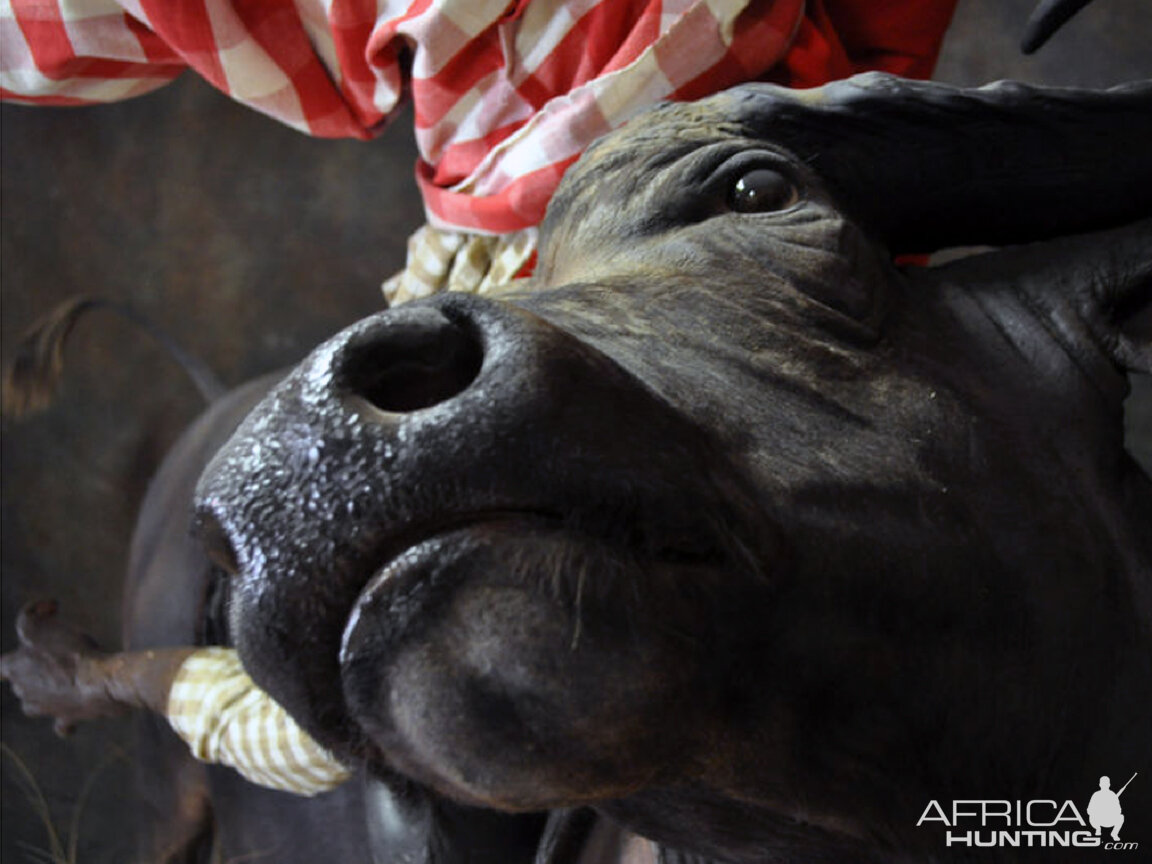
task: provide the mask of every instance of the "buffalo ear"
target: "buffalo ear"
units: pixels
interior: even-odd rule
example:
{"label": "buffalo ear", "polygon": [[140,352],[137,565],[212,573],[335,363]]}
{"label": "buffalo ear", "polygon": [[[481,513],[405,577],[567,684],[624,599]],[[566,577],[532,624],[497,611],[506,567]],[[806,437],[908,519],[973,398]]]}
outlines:
{"label": "buffalo ear", "polygon": [[1146,296],[1142,305],[1138,309],[1123,310],[1123,317],[1120,323],[1119,331],[1123,343],[1129,346],[1129,353],[1132,358],[1129,362],[1129,368],[1134,371],[1152,375],[1152,299]]}
{"label": "buffalo ear", "polygon": [[[1133,371],[1152,374],[1152,260],[1142,282],[1129,292],[1116,298],[1112,306],[1112,319],[1115,323],[1118,352],[1125,366]],[[1149,241],[1152,245],[1152,231],[1149,231]]]}
{"label": "buffalo ear", "polygon": [[1020,243],[1117,226],[1152,213],[1152,82],[1101,91],[1032,87],[1007,81],[969,90],[872,73],[803,92],[763,85],[741,87],[740,122],[755,136],[782,146],[807,163],[824,178],[848,213],[894,252],[929,252],[953,246]]}
{"label": "buffalo ear", "polygon": [[[1006,289],[1023,301],[1023,306],[1045,322],[1049,333],[1068,348],[1081,370],[1091,375],[1096,367],[1091,359],[1099,350],[1115,368],[1152,374],[1152,217],[1117,228],[991,251],[958,260],[938,267],[926,268],[922,276],[934,283],[941,280],[963,287],[970,293],[1003,297]],[[987,309],[1001,309],[1001,301],[990,299]]]}
{"label": "buffalo ear", "polygon": [[[1152,373],[1152,217],[1117,229],[1040,244],[1040,250],[1047,250],[1043,263],[1032,273],[1030,293],[1033,309],[1058,303],[1062,296],[1077,304],[1077,317],[1086,322],[1105,352],[1117,366],[1134,372]],[[1066,336],[1077,328],[1059,328]]]}

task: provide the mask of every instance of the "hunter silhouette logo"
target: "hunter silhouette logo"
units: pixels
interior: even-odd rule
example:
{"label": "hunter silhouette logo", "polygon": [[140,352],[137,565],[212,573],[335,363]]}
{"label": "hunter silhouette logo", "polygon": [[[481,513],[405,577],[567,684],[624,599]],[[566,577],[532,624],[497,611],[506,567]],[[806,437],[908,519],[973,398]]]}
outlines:
{"label": "hunter silhouette logo", "polygon": [[[945,804],[937,800],[930,801],[917,822],[918,827],[943,829],[943,843],[948,847],[987,848],[1097,848],[1109,851],[1130,851],[1140,848],[1137,842],[1121,842],[1119,833],[1125,822],[1120,797],[1138,774],[1134,773],[1119,791],[1112,791],[1110,777],[1101,776],[1098,790],[1093,794],[1083,815],[1073,800],[1038,799],[1024,800],[989,799],[957,799]],[[1101,836],[1104,829],[1110,829],[1110,840]]]}
{"label": "hunter silhouette logo", "polygon": [[1087,808],[1089,822],[1099,836],[1103,828],[1111,828],[1111,836],[1114,841],[1120,841],[1119,832],[1124,823],[1124,818],[1120,801],[1120,797],[1128,786],[1137,775],[1135,772],[1126,784],[1117,792],[1110,791],[1110,779],[1107,775],[1100,777],[1099,788],[1092,796]]}

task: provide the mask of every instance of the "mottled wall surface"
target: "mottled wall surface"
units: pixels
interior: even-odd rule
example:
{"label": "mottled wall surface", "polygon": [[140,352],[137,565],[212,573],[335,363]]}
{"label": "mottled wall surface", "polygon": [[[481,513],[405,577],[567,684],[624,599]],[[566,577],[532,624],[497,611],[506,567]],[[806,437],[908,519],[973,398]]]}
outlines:
{"label": "mottled wall surface", "polygon": [[[0,218],[0,319],[5,359],[18,332],[63,299],[81,291],[127,300],[206,360],[229,385],[299,358],[322,337],[381,306],[378,283],[402,264],[405,238],[422,220],[412,176],[411,118],[404,116],[379,140],[369,143],[311,140],[230,102],[190,76],[154,94],[121,105],[81,109],[0,108]],[[46,414],[3,426],[2,575],[1,645],[13,646],[12,620],[24,600],[55,595],[66,613],[111,646],[119,639],[119,593],[132,521],[148,477],[166,448],[201,406],[195,391],[168,357],[122,321],[99,313],[81,324],[68,353],[68,372],[60,399]],[[1028,0],[963,0],[937,76],[942,80],[970,84],[1001,78],[1099,87],[1152,75],[1152,6],[1143,0],[1107,0],[1085,11],[1036,58],[1020,58],[1014,46],[1031,4]],[[66,744],[55,738],[45,722],[23,719],[7,688],[3,688],[2,738],[39,783],[64,844],[79,806],[78,860],[90,864],[129,861],[132,808],[126,724],[112,722],[83,728]],[[29,849],[51,846],[20,771],[6,751],[3,759],[1,860],[8,864],[40,859]],[[1152,457],[1152,394],[1145,380],[1130,412],[1133,444]],[[84,782],[94,776],[93,789],[81,803]]]}
{"label": "mottled wall surface", "polygon": [[[2,114],[2,329],[5,361],[24,326],[79,291],[126,300],[206,361],[229,386],[299,359],[321,339],[382,306],[379,282],[402,266],[406,239],[423,217],[411,170],[416,156],[407,113],[373,143],[313,140],[232,102],[190,75],[159,92],[119,105],[69,110],[2,106]],[[132,524],[149,476],[174,438],[203,406],[182,370],[139,331],[112,314],[97,312],[80,322],[67,353],[67,372],[60,397],[49,412],[3,427],[3,607],[0,623],[4,651],[14,645],[13,618],[25,600],[47,596],[59,598],[63,611],[112,647],[119,642],[121,588]],[[83,805],[78,860],[95,864],[130,861],[131,794],[128,723],[105,723],[81,728],[69,743],[59,742],[46,722],[26,720],[6,686],[3,690],[2,740],[30,769],[51,807],[57,829],[66,836],[85,779],[96,775],[96,787]],[[3,826],[0,855],[5,864],[36,860],[24,847],[51,848],[13,758],[6,752],[2,766]]]}

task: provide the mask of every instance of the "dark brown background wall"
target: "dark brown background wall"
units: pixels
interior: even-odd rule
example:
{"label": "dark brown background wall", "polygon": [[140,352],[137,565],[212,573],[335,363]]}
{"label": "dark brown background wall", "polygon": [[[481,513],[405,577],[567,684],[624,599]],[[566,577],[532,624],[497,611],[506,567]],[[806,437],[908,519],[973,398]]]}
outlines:
{"label": "dark brown background wall", "polygon": [[[422,220],[412,175],[411,120],[402,115],[380,140],[370,143],[310,140],[226,99],[189,75],[166,89],[128,103],[87,109],[0,108],[0,332],[5,360],[19,331],[60,301],[80,291],[125,299],[176,336],[230,384],[298,359],[320,339],[381,306],[378,283],[402,264],[405,238]],[[119,633],[119,593],[132,521],[149,474],[175,436],[200,408],[199,398],[174,364],[130,327],[108,316],[82,323],[70,347],[65,388],[50,412],[2,429],[2,599],[0,643],[6,651],[14,644],[12,620],[23,601],[44,596],[58,597],[65,612],[111,646]],[[29,848],[48,848],[46,828],[31,803],[34,796],[11,755],[19,756],[45,797],[56,829],[66,844],[71,821],[79,808],[78,860],[90,864],[130,861],[132,804],[126,724],[106,723],[83,728],[66,744],[55,738],[46,722],[25,719],[5,686],[2,697],[2,862],[39,861]],[[937,78],[971,85],[1000,78],[1097,87],[1152,75],[1152,6],[1143,0],[1108,0],[1088,9],[1034,59],[1021,58],[1014,48],[1031,0],[962,0]],[[1152,457],[1152,388],[1142,380],[1129,412],[1132,445]],[[82,786],[95,776],[92,794],[80,802]]]}

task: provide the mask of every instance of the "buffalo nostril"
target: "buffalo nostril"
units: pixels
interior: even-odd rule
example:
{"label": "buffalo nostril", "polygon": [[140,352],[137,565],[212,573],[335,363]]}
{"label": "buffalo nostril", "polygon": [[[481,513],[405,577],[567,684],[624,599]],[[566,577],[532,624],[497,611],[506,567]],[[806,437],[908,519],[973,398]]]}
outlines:
{"label": "buffalo nostril", "polygon": [[478,374],[483,358],[482,349],[474,333],[465,325],[452,321],[435,308],[424,307],[404,310],[402,314],[387,318],[380,326],[352,337],[343,350],[337,371],[339,384],[347,391],[356,394],[383,411],[395,413],[412,412],[438,404],[465,390]]}
{"label": "buffalo nostril", "polygon": [[232,542],[216,517],[209,513],[204,512],[197,515],[194,526],[194,532],[200,540],[200,544],[210,561],[230,575],[236,575],[239,571],[239,563]]}

